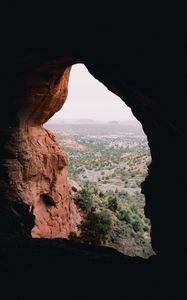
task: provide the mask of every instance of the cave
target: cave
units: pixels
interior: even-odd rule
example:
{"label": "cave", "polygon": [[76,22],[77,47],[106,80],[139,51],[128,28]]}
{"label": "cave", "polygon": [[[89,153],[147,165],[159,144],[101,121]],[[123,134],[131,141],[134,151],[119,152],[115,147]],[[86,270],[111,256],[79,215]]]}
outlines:
{"label": "cave", "polygon": [[[185,235],[186,231],[185,212],[185,167],[186,163],[184,79],[180,67],[184,61],[182,57],[181,35],[166,26],[158,17],[145,18],[132,15],[133,25],[129,27],[129,22],[113,12],[111,17],[91,18],[87,9],[87,27],[79,18],[63,30],[63,38],[59,38],[62,32],[57,10],[54,16],[54,22],[46,22],[52,18],[51,7],[47,13],[38,15],[33,25],[33,15],[14,13],[9,23],[5,22],[8,33],[2,35],[1,75],[0,148],[0,209],[1,267],[0,272],[2,285],[11,284],[16,290],[20,287],[18,294],[31,289],[28,278],[35,278],[36,284],[45,278],[45,283],[55,278],[49,279],[49,274],[57,274],[59,266],[63,272],[55,281],[59,283],[63,282],[65,287],[64,291],[70,298],[72,294],[84,297],[79,291],[82,280],[92,291],[92,296],[98,294],[99,289],[106,295],[119,297],[121,291],[115,288],[126,281],[126,292],[136,299],[138,295],[142,299],[156,299],[176,296],[175,299],[183,299],[184,272],[186,259]],[[56,209],[60,209],[64,222],[69,225],[64,229],[63,236],[68,234],[69,227],[74,228],[76,224],[69,222],[69,214],[79,214],[74,203],[70,201],[72,195],[67,183],[67,156],[56,144],[53,137],[42,126],[53,114],[61,108],[66,98],[70,66],[76,63],[84,63],[91,74],[125,102],[131,109],[134,115],[141,123],[147,137],[152,157],[146,180],[142,184],[142,191],[146,199],[145,213],[152,223],[152,244],[157,256],[145,261],[139,258],[130,258],[104,247],[80,246],[59,238],[49,240],[38,234],[37,226],[42,226],[42,219],[36,226],[32,211],[33,200],[37,215],[40,216],[40,207],[36,205],[41,194],[46,194],[50,191],[55,204],[52,217],[56,215]],[[46,217],[50,229],[46,229],[45,237],[59,236],[53,229],[53,223],[57,221],[60,231],[61,219],[50,218],[47,212]],[[61,205],[62,194],[58,194],[58,187],[63,184],[63,198],[67,200]],[[34,237],[42,237],[41,239],[31,239],[31,230]],[[141,291],[145,281],[148,289]],[[107,291],[102,287],[107,283],[109,287]],[[96,285],[93,291],[93,281],[96,277]],[[63,24],[70,20],[64,16]],[[119,272],[124,269],[123,278]],[[75,281],[70,280],[73,273]]]}
{"label": "cave", "polygon": [[[77,191],[74,195],[76,205],[80,208],[81,214],[79,227],[88,225],[86,217],[88,212],[90,212],[90,206],[98,212],[108,214],[112,224],[105,240],[99,242],[116,249],[126,255],[135,256],[139,256],[147,258],[154,254],[151,245],[150,233],[151,229],[150,221],[145,216],[144,211],[145,199],[141,193],[141,184],[145,179],[147,172],[147,167],[151,161],[150,151],[147,144],[147,138],[142,129],[141,125],[133,115],[130,109],[121,99],[111,92],[102,84],[91,75],[83,64],[76,64],[71,66],[71,70],[68,85],[68,94],[65,102],[61,110],[54,114],[43,126],[54,134],[56,141],[64,150],[68,156],[68,178],[73,190]],[[77,237],[75,232],[70,232],[70,235],[80,241],[85,239],[91,243],[95,238],[94,227],[83,237],[80,230]],[[115,209],[112,209],[108,201],[112,201],[116,202]],[[89,190],[94,194],[90,197]],[[69,217],[76,218],[72,213]],[[87,204],[83,204],[83,198]]]}

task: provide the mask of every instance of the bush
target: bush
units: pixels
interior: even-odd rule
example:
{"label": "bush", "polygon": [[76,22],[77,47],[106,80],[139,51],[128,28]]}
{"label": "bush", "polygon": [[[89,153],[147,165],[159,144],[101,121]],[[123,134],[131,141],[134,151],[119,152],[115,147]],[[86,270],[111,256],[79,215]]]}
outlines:
{"label": "bush", "polygon": [[110,235],[110,239],[112,243],[114,243],[118,242],[118,241],[122,236],[123,238],[124,232],[125,231],[124,224],[122,222],[118,221],[114,224],[116,225],[114,226]]}
{"label": "bush", "polygon": [[143,230],[142,225],[143,225],[140,218],[138,216],[134,215],[134,216],[131,223],[135,232],[142,231]]}
{"label": "bush", "polygon": [[131,223],[132,219],[131,218],[131,214],[129,210],[127,209],[128,210],[122,209],[118,212],[117,216],[120,221],[126,221],[127,223]]}
{"label": "bush", "polygon": [[76,232],[70,232],[68,237],[70,240],[74,240],[74,241],[78,239]]}
{"label": "bush", "polygon": [[100,191],[99,193],[99,197],[102,198],[104,197],[104,193]]}
{"label": "bush", "polygon": [[92,194],[87,190],[85,189],[83,189],[77,193],[76,198],[76,203],[83,211],[83,212],[87,214],[91,209],[93,206]]}
{"label": "bush", "polygon": [[111,227],[112,221],[110,213],[106,210],[103,209],[103,210],[97,213],[96,213],[94,209],[92,209],[78,227],[80,228],[81,232],[80,239],[84,242],[86,242],[92,244],[101,244],[105,242],[107,238],[107,235]]}
{"label": "bush", "polygon": [[108,207],[111,211],[116,212],[116,211],[118,207],[118,201],[116,197],[114,196],[109,196],[108,201]]}
{"label": "bush", "polygon": [[83,184],[82,182],[82,189],[84,189],[89,192],[89,193],[93,195],[93,194],[96,195],[99,193],[98,187],[96,183],[92,182],[87,180],[87,182],[86,180]]}

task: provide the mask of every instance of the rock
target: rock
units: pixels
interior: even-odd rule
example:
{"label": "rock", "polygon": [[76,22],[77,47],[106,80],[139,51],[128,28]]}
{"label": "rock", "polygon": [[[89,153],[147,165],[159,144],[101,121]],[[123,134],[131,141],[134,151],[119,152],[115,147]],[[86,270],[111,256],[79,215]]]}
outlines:
{"label": "rock", "polygon": [[72,191],[77,192],[77,188],[73,186],[71,187],[72,189]]}
{"label": "rock", "polygon": [[69,178],[69,185],[71,189],[71,192],[75,192],[73,193],[74,197],[76,193],[81,190],[81,188],[79,184],[75,181],[71,179],[71,181]]}
{"label": "rock", "polygon": [[31,235],[31,231],[35,223],[35,219],[33,214],[29,210],[29,206],[22,201],[22,200],[16,192],[5,184],[3,181],[0,181],[0,234],[14,236],[14,235],[19,236],[29,236]]}
{"label": "rock", "polygon": [[[13,200],[15,192],[19,197],[19,203],[23,203],[23,209],[26,205],[35,217],[35,222],[31,232],[32,237],[40,237],[51,238],[60,237],[67,238],[71,231],[78,232],[77,227],[81,220],[81,216],[74,202],[72,192],[71,194],[67,174],[67,169],[68,159],[66,154],[57,143],[53,134],[41,125],[64,104],[67,94],[67,86],[70,68],[67,68],[62,74],[59,79],[52,84],[49,93],[46,93],[46,87],[48,83],[43,80],[29,82],[27,102],[18,112],[19,118],[19,126],[0,130],[4,138],[1,141],[1,152],[5,153],[0,165],[0,169],[3,182],[11,187]],[[10,210],[15,208],[11,207],[10,201]],[[11,191],[9,195],[11,199]]]}

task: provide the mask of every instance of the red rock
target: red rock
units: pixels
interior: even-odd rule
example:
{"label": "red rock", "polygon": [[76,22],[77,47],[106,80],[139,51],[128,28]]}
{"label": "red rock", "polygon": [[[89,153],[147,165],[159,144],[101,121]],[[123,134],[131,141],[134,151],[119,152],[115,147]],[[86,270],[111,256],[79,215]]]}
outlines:
{"label": "red rock", "polygon": [[[3,146],[9,154],[10,159],[6,158],[3,163],[3,165],[6,175],[6,180],[13,190],[17,193],[24,203],[29,205],[30,211],[35,215],[35,223],[31,233],[33,237],[40,237],[49,238],[62,237],[67,238],[71,231],[77,232],[76,225],[80,223],[81,219],[81,215],[74,202],[72,192],[68,180],[67,168],[68,160],[67,155],[57,143],[53,134],[42,126],[53,114],[61,108],[64,103],[67,96],[67,87],[70,69],[68,67],[62,74],[61,78],[56,82],[54,77],[54,82],[45,82],[43,79],[30,82],[27,88],[27,92],[28,96],[25,100],[26,104],[18,111],[20,126],[8,129],[4,134],[6,142]],[[46,86],[50,88],[46,92]]]}

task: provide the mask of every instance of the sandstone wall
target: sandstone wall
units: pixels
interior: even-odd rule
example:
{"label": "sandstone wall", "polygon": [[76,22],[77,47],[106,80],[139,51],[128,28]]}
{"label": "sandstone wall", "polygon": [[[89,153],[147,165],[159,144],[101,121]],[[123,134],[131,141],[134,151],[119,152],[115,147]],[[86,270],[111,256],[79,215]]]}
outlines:
{"label": "sandstone wall", "polygon": [[62,237],[68,237],[70,231],[77,231],[76,224],[80,223],[81,219],[80,213],[77,208],[74,202],[71,186],[68,180],[67,168],[68,160],[67,155],[56,142],[54,135],[41,125],[50,118],[50,116],[60,109],[66,100],[68,88],[68,81],[70,68],[66,68],[60,77],[52,76],[48,81],[36,76],[32,80],[25,83],[25,105],[18,105],[17,113],[19,121],[19,126],[15,127],[10,127],[2,132],[4,138],[1,147],[3,153],[7,153],[1,163],[1,169],[4,173],[4,180],[16,193],[29,208],[30,213],[35,215],[35,223],[31,233],[33,237],[43,237],[47,238]]}

